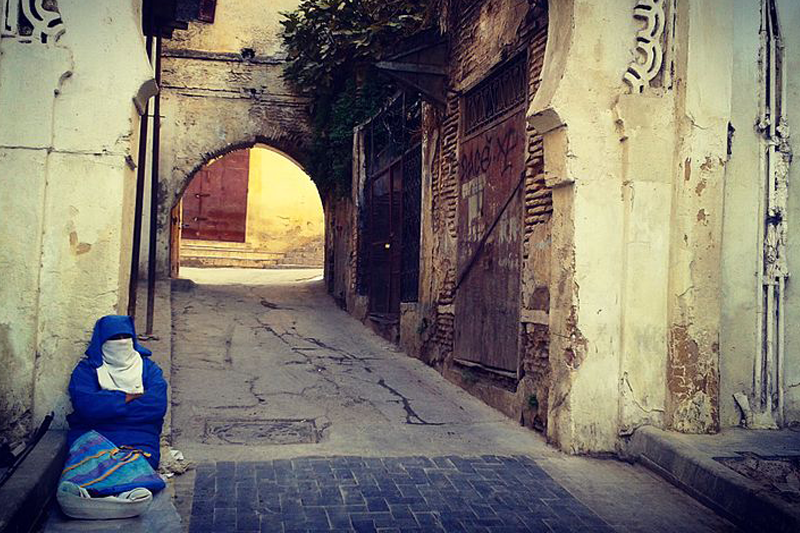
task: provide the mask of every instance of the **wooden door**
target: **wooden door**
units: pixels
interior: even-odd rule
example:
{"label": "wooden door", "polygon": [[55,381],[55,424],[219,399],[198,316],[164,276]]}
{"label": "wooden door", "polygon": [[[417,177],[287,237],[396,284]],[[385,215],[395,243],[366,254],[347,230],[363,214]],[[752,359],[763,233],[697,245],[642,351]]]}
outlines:
{"label": "wooden door", "polygon": [[370,313],[394,316],[399,315],[400,293],[400,284],[402,268],[401,244],[402,194],[402,163],[398,161],[372,178],[368,187],[369,211],[369,262],[368,266],[369,278],[369,303]]}
{"label": "wooden door", "polygon": [[516,375],[519,361],[521,258],[523,230],[523,188],[526,132],[525,115],[525,57],[514,61],[467,94],[462,108],[465,112],[459,162],[460,193],[458,207],[458,288],[455,300],[455,320],[454,347],[456,358],[504,373]]}
{"label": "wooden door", "polygon": [[170,277],[175,278],[179,278],[180,254],[181,228],[182,220],[182,201],[171,209],[170,224]]}
{"label": "wooden door", "polygon": [[203,240],[237,242],[245,242],[246,231],[247,199],[249,171],[249,150],[236,150],[214,161],[197,172],[183,195],[183,238]]}

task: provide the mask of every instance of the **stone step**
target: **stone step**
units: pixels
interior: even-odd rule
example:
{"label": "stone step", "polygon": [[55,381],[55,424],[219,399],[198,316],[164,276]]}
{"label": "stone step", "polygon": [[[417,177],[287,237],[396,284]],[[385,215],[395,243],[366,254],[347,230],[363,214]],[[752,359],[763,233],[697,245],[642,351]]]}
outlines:
{"label": "stone step", "polygon": [[287,252],[271,252],[254,249],[243,243],[225,243],[197,241],[182,241],[180,252],[180,264],[189,267],[206,267],[217,268],[222,267],[245,268],[293,268],[322,267],[321,261],[314,257],[314,255],[302,250],[294,250]]}
{"label": "stone step", "polygon": [[275,258],[269,258],[263,259],[249,257],[231,256],[216,257],[210,256],[183,256],[182,254],[180,261],[181,266],[190,267],[198,267],[221,268],[225,267],[236,268],[271,268],[275,267],[279,264],[279,260]]}
{"label": "stone step", "polygon": [[201,250],[195,249],[186,249],[182,247],[180,253],[181,260],[192,258],[210,259],[223,258],[257,260],[263,260],[267,261],[271,260],[276,261],[282,259],[287,254],[280,252],[268,252],[252,250],[223,250],[205,249]]}
{"label": "stone step", "polygon": [[277,254],[281,256],[282,252],[266,252],[246,244],[228,245],[212,244],[206,245],[188,244],[181,242],[181,254],[191,255],[210,254],[247,254],[258,253]]}

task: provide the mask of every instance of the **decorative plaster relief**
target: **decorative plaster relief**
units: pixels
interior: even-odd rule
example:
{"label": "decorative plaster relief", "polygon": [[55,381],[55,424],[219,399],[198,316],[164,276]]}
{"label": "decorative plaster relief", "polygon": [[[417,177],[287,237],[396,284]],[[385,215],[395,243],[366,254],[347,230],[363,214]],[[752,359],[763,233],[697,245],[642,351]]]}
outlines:
{"label": "decorative plaster relief", "polygon": [[650,87],[650,82],[658,75],[661,70],[664,55],[663,51],[662,38],[666,24],[665,5],[666,0],[638,0],[634,10],[634,18],[644,21],[644,27],[637,32],[635,52],[636,56],[629,66],[623,80],[628,83],[631,93],[642,93],[646,87]]}
{"label": "decorative plaster relief", "polygon": [[58,8],[56,0],[0,0],[0,37],[15,37],[22,41],[28,41],[37,40],[43,43],[47,43],[51,39],[56,41],[65,30]]}

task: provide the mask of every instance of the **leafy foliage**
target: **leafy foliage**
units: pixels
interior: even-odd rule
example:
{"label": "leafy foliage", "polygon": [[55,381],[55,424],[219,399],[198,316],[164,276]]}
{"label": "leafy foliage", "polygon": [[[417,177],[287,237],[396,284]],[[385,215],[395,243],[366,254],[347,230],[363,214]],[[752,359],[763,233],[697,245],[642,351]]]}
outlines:
{"label": "leafy foliage", "polygon": [[323,194],[330,192],[344,194],[350,189],[352,163],[352,129],[374,114],[394,91],[392,85],[379,78],[372,66],[379,58],[390,53],[399,41],[425,26],[432,2],[421,0],[303,0],[294,12],[284,13],[282,37],[289,57],[284,76],[301,92],[312,98],[312,141],[308,172]]}

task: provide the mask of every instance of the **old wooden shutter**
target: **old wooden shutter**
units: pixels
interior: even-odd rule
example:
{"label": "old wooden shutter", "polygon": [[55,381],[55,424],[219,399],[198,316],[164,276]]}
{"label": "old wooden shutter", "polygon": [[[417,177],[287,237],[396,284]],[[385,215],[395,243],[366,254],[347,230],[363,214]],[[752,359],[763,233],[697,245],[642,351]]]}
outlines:
{"label": "old wooden shutter", "polygon": [[454,349],[457,360],[480,365],[488,369],[513,374],[517,373],[520,318],[520,288],[521,246],[523,235],[523,186],[526,148],[525,107],[527,88],[527,60],[524,54],[508,62],[466,94],[461,102],[462,124],[459,163],[458,232],[458,288],[455,300],[455,316]]}

